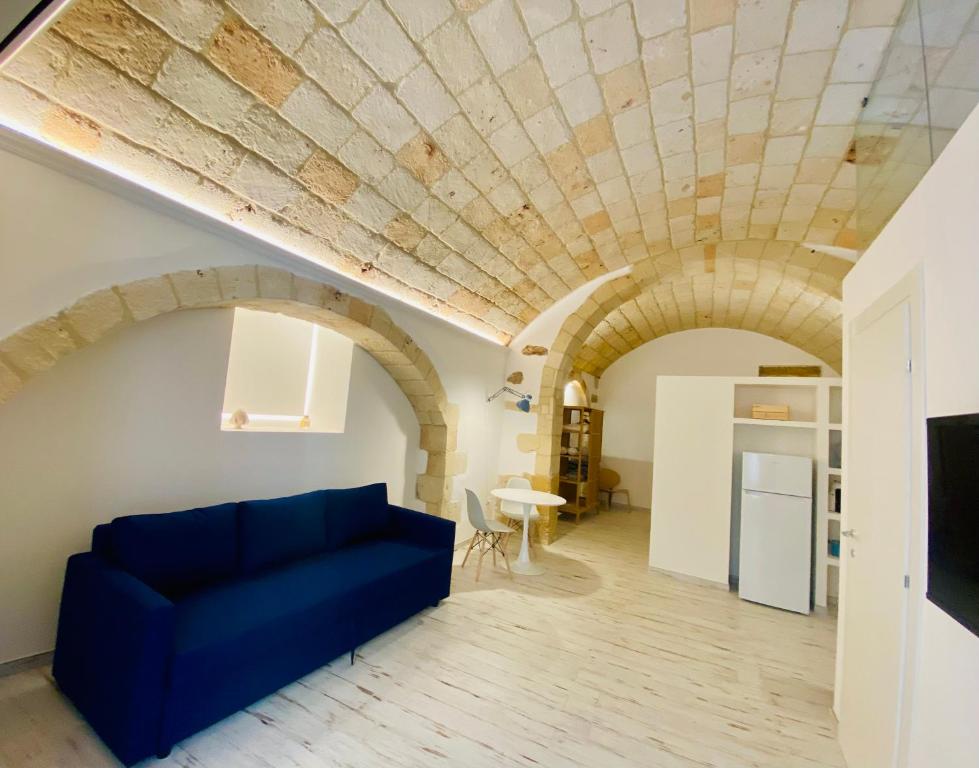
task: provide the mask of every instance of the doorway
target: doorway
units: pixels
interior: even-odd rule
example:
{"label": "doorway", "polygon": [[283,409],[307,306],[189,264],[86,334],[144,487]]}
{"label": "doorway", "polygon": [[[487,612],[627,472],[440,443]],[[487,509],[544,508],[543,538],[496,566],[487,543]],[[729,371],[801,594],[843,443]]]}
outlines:
{"label": "doorway", "polygon": [[923,410],[920,346],[920,280],[914,272],[850,323],[846,367],[847,417],[847,491],[842,529],[843,594],[841,599],[837,673],[837,706],[840,743],[849,765],[894,768],[902,764],[907,729],[903,727],[909,703],[917,605],[912,599],[911,579],[919,580],[916,527],[921,519],[921,481],[916,468],[921,466]]}

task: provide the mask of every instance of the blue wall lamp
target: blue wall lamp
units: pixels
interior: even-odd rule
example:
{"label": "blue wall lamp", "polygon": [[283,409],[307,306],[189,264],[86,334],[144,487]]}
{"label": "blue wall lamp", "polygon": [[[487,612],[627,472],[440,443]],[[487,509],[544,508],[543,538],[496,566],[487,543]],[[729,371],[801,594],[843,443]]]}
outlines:
{"label": "blue wall lamp", "polygon": [[532,395],[521,393],[508,386],[503,386],[486,400],[491,402],[502,394],[508,393],[519,398],[516,404],[518,409],[526,413],[530,411]]}

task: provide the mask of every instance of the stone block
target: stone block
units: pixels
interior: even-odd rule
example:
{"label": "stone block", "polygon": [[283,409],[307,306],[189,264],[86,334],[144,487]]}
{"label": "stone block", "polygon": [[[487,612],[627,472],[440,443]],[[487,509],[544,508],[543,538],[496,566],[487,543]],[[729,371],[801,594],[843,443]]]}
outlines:
{"label": "stone block", "polygon": [[359,181],[355,174],[325,152],[318,151],[312,155],[299,172],[298,177],[313,192],[329,202],[339,205],[347,201],[357,188]]}
{"label": "stone block", "polygon": [[170,279],[175,291],[178,303],[181,308],[191,308],[215,304],[219,304],[222,300],[217,274],[213,269],[199,269],[197,270],[187,270],[171,274]]}
{"label": "stone block", "polygon": [[175,48],[163,65],[153,85],[154,90],[170,100],[201,121],[218,129],[231,132],[254,101],[249,93],[226,78],[210,65],[182,48]]}
{"label": "stone block", "polygon": [[416,494],[417,498],[425,502],[436,504],[441,503],[447,494],[448,483],[444,476],[430,475],[425,474],[417,476],[416,483]]}
{"label": "stone block", "polygon": [[172,41],[161,31],[118,0],[89,0],[72,4],[65,13],[59,16],[55,28],[67,38],[126,73],[145,85],[149,85],[173,46]]}
{"label": "stone block", "polygon": [[241,299],[251,299],[259,297],[258,290],[256,268],[252,266],[234,266],[230,267],[217,267],[217,274],[222,296],[225,301],[231,301]]}
{"label": "stone block", "polygon": [[322,87],[340,104],[351,110],[370,89],[374,81],[372,74],[356,55],[352,53],[331,27],[323,26],[310,36],[296,55],[296,60],[317,83]]}
{"label": "stone block", "polygon": [[519,433],[516,438],[516,442],[518,450],[523,453],[532,453],[536,451],[538,446],[538,435],[533,433]]}
{"label": "stone block", "polygon": [[129,310],[134,320],[141,321],[177,309],[178,303],[173,287],[165,276],[149,278],[120,286],[118,290]]}
{"label": "stone block", "polygon": [[418,125],[408,112],[404,109],[385,87],[378,85],[363,99],[353,112],[353,116],[364,126],[379,143],[393,153],[396,152],[419,132]]}
{"label": "stone block", "polygon": [[285,118],[315,141],[320,146],[335,155],[357,127],[342,108],[338,107],[315,83],[305,79],[292,92],[283,104],[280,111]]}
{"label": "stone block", "polygon": [[420,445],[422,449],[432,453],[443,453],[447,452],[447,429],[445,426],[431,425],[422,425],[420,435]]}
{"label": "stone block", "polygon": [[434,141],[423,133],[419,133],[410,141],[401,148],[397,154],[398,161],[420,181],[425,185],[429,187],[442,177],[449,168],[449,161]]}
{"label": "stone block", "polygon": [[94,154],[99,150],[102,140],[102,131],[97,123],[75,112],[59,106],[52,106],[44,115],[41,125],[41,132],[43,136],[57,144],[74,149],[84,154]]}
{"label": "stone block", "polygon": [[16,336],[41,347],[55,360],[59,359],[77,349],[79,345],[69,332],[66,324],[60,316],[53,316],[43,320],[39,321],[19,331]]}
{"label": "stone block", "polygon": [[194,50],[199,50],[204,47],[224,17],[224,11],[218,0],[127,0],[128,4],[155,22],[175,38]]}
{"label": "stone block", "polygon": [[352,20],[342,28],[341,34],[351,47],[378,75],[383,81],[393,83],[398,81],[419,63],[420,57],[412,42],[384,6],[379,0],[370,0],[361,12]]}
{"label": "stone block", "polygon": [[7,365],[0,361],[0,404],[7,402],[21,387],[23,383],[20,377]]}
{"label": "stone block", "polygon": [[457,17],[449,20],[430,35],[422,44],[432,65],[452,92],[458,94],[486,75],[488,71],[485,61],[470,33],[461,19]]}
{"label": "stone block", "polygon": [[[514,67],[529,56],[531,50],[527,36],[514,8],[511,0],[492,0],[469,17],[469,25],[491,68],[496,75],[500,75]],[[500,44],[500,40],[506,40],[505,46]]]}
{"label": "stone block", "polygon": [[295,296],[295,300],[300,304],[313,308],[313,316],[318,317],[322,314],[318,311],[323,307],[324,299],[324,294],[330,289],[322,283],[317,281],[295,276],[293,280]]}
{"label": "stone block", "polygon": [[28,377],[45,370],[55,364],[56,360],[48,351],[27,334],[28,328],[0,341],[0,355],[21,374]]}
{"label": "stone block", "polygon": [[230,5],[247,20],[250,25],[279,48],[289,54],[294,53],[315,28],[317,23],[316,15],[304,0],[278,0],[271,2],[264,0],[227,0]]}
{"label": "stone block", "polygon": [[351,298],[349,304],[347,315],[351,320],[365,326],[370,326],[372,314],[374,309],[373,305],[356,298]]}
{"label": "stone block", "polygon": [[300,82],[301,76],[296,67],[282,56],[273,46],[238,19],[229,17],[222,23],[213,37],[206,56],[230,77],[257,95],[272,107],[279,107]]}
{"label": "stone block", "polygon": [[282,269],[261,266],[257,268],[258,290],[258,295],[265,299],[276,299],[289,300],[293,298],[292,283],[292,273]]}
{"label": "stone block", "polygon": [[305,136],[295,129],[272,109],[262,104],[255,104],[243,114],[230,130],[233,136],[246,146],[291,176],[313,155],[315,146]]}
{"label": "stone block", "polygon": [[123,303],[119,296],[112,289],[105,289],[85,296],[64,312],[64,318],[79,337],[90,343],[95,342],[110,331],[128,322]]}

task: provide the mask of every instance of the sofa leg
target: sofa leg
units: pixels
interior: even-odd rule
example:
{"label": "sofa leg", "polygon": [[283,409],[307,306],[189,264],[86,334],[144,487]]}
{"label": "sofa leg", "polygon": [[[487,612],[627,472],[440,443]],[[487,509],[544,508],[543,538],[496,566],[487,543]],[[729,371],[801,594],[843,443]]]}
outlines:
{"label": "sofa leg", "polygon": [[431,604],[431,607],[436,608],[440,606],[441,600],[437,600]]}
{"label": "sofa leg", "polygon": [[165,759],[169,757],[171,753],[172,747],[159,747],[156,755],[157,759]]}
{"label": "sofa leg", "polygon": [[356,647],[355,649],[351,649],[350,654],[350,664],[353,665],[355,660]]}

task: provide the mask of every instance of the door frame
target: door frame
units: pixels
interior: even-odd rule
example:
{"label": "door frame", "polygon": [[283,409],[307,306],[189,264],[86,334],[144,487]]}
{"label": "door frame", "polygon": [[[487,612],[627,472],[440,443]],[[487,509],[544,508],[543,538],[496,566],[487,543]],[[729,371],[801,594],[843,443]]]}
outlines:
{"label": "door frame", "polygon": [[[907,575],[910,579],[905,630],[905,648],[902,674],[896,762],[897,768],[907,768],[914,688],[920,639],[921,617],[925,598],[927,571],[927,492],[924,309],[924,266],[919,264],[895,283],[854,318],[845,319],[843,347],[844,478],[846,474],[846,458],[850,455],[852,432],[848,427],[850,406],[849,359],[854,337],[899,304],[907,302],[909,311],[909,333],[911,370],[910,417],[910,485]],[[843,663],[845,624],[847,558],[841,558],[837,645],[833,711],[839,719],[843,679]],[[844,492],[843,513],[845,519],[847,500]]]}

